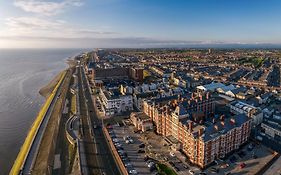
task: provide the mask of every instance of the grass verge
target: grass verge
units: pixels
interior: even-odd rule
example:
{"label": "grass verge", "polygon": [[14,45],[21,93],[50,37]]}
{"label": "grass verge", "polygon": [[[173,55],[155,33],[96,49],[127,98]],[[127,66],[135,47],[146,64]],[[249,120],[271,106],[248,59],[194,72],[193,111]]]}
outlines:
{"label": "grass verge", "polygon": [[166,165],[164,164],[159,163],[158,165],[157,163],[157,169],[159,174],[162,175],[177,175],[175,171]]}

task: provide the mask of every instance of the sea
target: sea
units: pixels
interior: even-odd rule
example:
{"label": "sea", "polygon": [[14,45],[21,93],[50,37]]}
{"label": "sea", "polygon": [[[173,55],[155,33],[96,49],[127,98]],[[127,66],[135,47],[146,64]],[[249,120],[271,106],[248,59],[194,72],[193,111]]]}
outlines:
{"label": "sea", "polygon": [[66,60],[70,57],[72,57],[86,51],[81,49],[0,49],[0,175],[7,175],[9,172],[30,128],[41,107],[45,100],[39,93],[39,90],[50,81],[61,71],[68,67]]}

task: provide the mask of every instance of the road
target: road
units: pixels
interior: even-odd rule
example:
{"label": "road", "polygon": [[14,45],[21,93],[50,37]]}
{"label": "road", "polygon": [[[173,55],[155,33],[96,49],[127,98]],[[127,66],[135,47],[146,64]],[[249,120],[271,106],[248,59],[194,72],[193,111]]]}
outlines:
{"label": "road", "polygon": [[35,162],[42,139],[44,135],[45,130],[49,120],[52,114],[52,112],[59,97],[61,93],[63,82],[64,84],[65,78],[67,76],[65,76],[56,93],[54,98],[51,103],[39,127],[35,137],[30,148],[23,166],[22,173],[24,175],[28,175],[32,173],[33,166]]}
{"label": "road", "polygon": [[[116,164],[102,129],[101,122],[98,118],[95,112],[93,104],[86,77],[83,68],[80,66],[78,73],[79,73],[78,78],[79,93],[80,107],[81,116],[83,128],[84,136],[84,143],[87,162],[88,169],[90,174],[112,174],[116,175],[121,174]],[[95,123],[99,127],[92,128]]]}

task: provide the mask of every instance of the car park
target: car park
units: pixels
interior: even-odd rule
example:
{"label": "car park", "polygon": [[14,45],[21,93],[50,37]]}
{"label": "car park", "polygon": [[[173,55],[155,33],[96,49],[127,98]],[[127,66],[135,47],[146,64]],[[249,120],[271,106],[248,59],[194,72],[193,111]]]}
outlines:
{"label": "car park", "polygon": [[125,142],[125,143],[129,144],[130,143],[134,143],[133,139],[129,136],[124,136],[123,138]]}

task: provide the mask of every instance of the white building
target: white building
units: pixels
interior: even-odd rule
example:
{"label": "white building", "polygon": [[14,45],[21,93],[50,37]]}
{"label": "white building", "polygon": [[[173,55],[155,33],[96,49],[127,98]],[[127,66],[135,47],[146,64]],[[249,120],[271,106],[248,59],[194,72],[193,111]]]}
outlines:
{"label": "white building", "polygon": [[224,84],[219,82],[220,83],[216,83],[212,82],[212,83],[205,85],[198,86],[196,87],[197,91],[199,91],[204,92],[209,91],[213,92],[217,90],[216,89],[220,88],[224,88],[225,86]]}
{"label": "white building", "polygon": [[120,114],[120,113],[129,111],[133,110],[133,100],[132,95],[122,94],[120,93],[118,89],[109,90],[109,91],[105,89],[100,89],[100,96],[101,102],[103,106],[105,113],[106,116],[111,116],[116,114]]}

